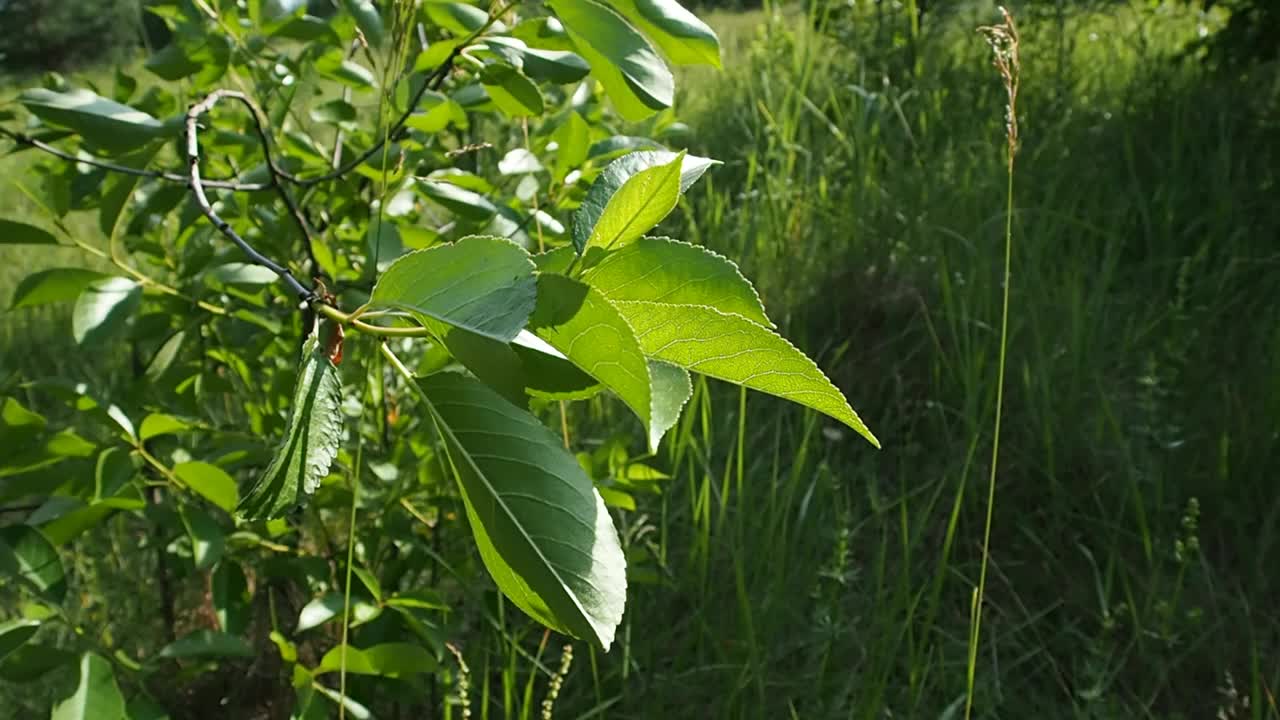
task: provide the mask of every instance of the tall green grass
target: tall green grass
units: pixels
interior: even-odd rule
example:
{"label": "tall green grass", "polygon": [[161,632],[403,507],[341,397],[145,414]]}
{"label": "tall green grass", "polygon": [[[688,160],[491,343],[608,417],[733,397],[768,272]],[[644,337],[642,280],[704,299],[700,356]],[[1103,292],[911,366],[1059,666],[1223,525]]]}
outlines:
{"label": "tall green grass", "polygon": [[[819,418],[716,387],[701,387],[668,452],[677,477],[658,504],[627,520],[663,563],[660,583],[633,589],[622,645],[591,677],[570,678],[561,704],[582,713],[611,700],[608,717],[955,717],[963,709],[971,594],[978,578],[997,372],[1005,199],[1003,89],[973,28],[995,18],[968,5],[930,18],[916,36],[903,12],[840,17],[822,10],[765,12],[754,29],[740,15],[729,18],[727,74],[686,77],[684,104],[701,151],[727,162],[687,203],[679,233],[735,257],[801,346],[816,353],[887,442],[876,454]],[[1274,240],[1279,234],[1276,68],[1228,78],[1185,53],[1217,21],[1176,4],[1111,6],[1096,10],[1023,12],[1023,145],[1019,159],[1006,410],[974,716],[1115,718],[1280,717],[1272,697],[1280,683],[1280,589],[1274,577],[1280,504],[1269,469],[1276,467],[1280,333]]]}

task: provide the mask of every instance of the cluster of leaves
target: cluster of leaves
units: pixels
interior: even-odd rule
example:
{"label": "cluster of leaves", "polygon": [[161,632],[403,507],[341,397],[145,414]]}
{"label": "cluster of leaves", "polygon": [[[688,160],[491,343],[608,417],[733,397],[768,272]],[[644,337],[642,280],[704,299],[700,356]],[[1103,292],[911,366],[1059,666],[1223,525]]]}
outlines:
{"label": "cluster of leaves", "polygon": [[[552,410],[608,392],[635,414],[650,454],[680,417],[697,373],[781,397],[827,414],[876,441],[819,367],[777,334],[754,290],[729,259],[675,239],[648,236],[714,162],[665,147],[682,130],[670,114],[674,83],[666,62],[720,64],[716,35],[673,0],[550,0],[551,15],[522,17],[510,6],[488,11],[462,2],[345,0],[342,13],[320,19],[295,0],[173,1],[150,6],[172,29],[173,42],[148,58],[146,69],[167,86],[119,73],[111,90],[51,84],[23,93],[27,127],[6,132],[19,150],[57,154],[18,185],[46,212],[51,229],[6,219],[0,241],[40,247],[71,243],[112,272],[70,267],[35,272],[17,288],[12,308],[70,302],[74,341],[109,358],[130,343],[134,380],[116,388],[25,377],[4,402],[0,446],[23,449],[0,458],[0,503],[35,503],[20,523],[0,529],[0,571],[26,589],[23,617],[0,628],[0,677],[30,679],[79,658],[80,688],[54,710],[64,717],[152,717],[166,693],[146,680],[174,660],[195,673],[262,654],[269,637],[297,695],[296,717],[323,716],[331,699],[358,716],[369,709],[320,679],[329,672],[371,675],[390,685],[355,687],[356,698],[425,699],[418,676],[438,677],[446,638],[461,634],[487,604],[476,597],[475,555],[510,601],[547,628],[609,648],[624,610],[629,554],[610,513],[636,507],[633,493],[654,490],[665,474],[629,454],[631,432],[577,456],[541,419]],[[207,616],[166,646],[126,648],[82,627],[63,603],[69,580],[59,556],[77,537],[142,522],[159,558],[160,593],[190,580],[206,587]],[[474,543],[441,560],[440,539],[465,516]],[[96,211],[102,238],[85,238],[68,219]],[[126,704],[114,678],[119,670],[144,690]],[[45,628],[74,628],[74,646],[51,642]],[[34,401],[71,420],[55,432]],[[330,540],[343,530],[350,536],[345,555]],[[215,102],[240,97],[248,113]],[[640,123],[621,133],[615,117]],[[324,278],[310,289],[293,278]]]}

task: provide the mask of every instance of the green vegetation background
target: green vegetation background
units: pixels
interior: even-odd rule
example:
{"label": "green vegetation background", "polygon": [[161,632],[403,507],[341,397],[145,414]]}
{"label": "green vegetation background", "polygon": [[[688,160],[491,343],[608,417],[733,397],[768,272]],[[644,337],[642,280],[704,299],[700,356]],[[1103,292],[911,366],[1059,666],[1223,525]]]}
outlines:
{"label": "green vegetation background", "polygon": [[[976,580],[995,374],[1003,197],[1003,92],[973,27],[992,18],[986,5],[933,3],[917,35],[905,10],[774,9],[710,15],[726,49],[726,73],[686,73],[678,106],[697,152],[726,161],[683,205],[680,235],[740,259],[791,337],[818,357],[886,443],[877,454],[822,419],[762,398],[716,389],[675,439],[682,461],[666,494],[641,508],[625,531],[646,534],[672,570],[660,585],[634,587],[617,650],[579,661],[561,693],[557,716],[658,717],[945,718],[963,693],[970,592]],[[1274,718],[1280,688],[1280,499],[1275,480],[1280,455],[1280,73],[1264,51],[1246,53],[1250,62],[1205,61],[1202,46],[1252,12],[1275,17],[1265,0],[1235,16],[1182,3],[1014,3],[1024,35],[1022,148],[1017,173],[1010,380],[976,707],[1001,718]],[[108,383],[125,359],[76,357],[62,314],[21,312],[0,315],[0,377],[38,372]],[[158,634],[153,606],[135,590],[140,566],[105,549],[78,567],[113,611],[112,632]],[[31,270],[75,259],[0,250],[0,298]],[[30,160],[27,153],[1,159],[0,216],[22,218],[29,206],[12,183]],[[523,663],[493,642],[490,693],[522,685]],[[76,26],[78,3],[11,0],[1,13],[35,2]],[[48,702],[0,685],[0,708],[40,708]],[[113,71],[92,69],[77,74],[110,87]],[[23,35],[0,21],[11,58]]]}

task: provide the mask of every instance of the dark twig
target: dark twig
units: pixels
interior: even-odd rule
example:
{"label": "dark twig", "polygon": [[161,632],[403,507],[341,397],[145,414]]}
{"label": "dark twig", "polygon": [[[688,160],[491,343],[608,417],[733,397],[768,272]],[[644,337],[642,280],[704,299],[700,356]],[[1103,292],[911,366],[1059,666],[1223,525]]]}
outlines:
{"label": "dark twig", "polygon": [[[214,210],[205,193],[204,186],[199,174],[198,118],[207,113],[224,97],[238,100],[248,106],[254,115],[263,143],[268,166],[272,168],[273,186],[279,188],[274,165],[264,131],[256,112],[256,106],[244,95],[235,91],[219,90],[212,93],[202,101],[191,107],[186,116],[186,132],[190,187],[201,210],[217,229],[241,249],[252,261],[277,273],[296,295],[309,301],[314,297],[314,292],[301,284],[288,269],[261,254],[246,241],[224,220]],[[296,210],[290,198],[286,203]],[[282,197],[288,197],[287,193],[282,192]]]}
{"label": "dark twig", "polygon": [[[21,146],[31,147],[68,162],[80,163],[118,173],[188,185],[190,181],[188,176],[173,172],[143,169],[113,163],[101,160],[74,155],[35,138],[0,127],[0,134],[8,137]],[[226,180],[202,180],[206,188],[223,189],[241,192],[252,192],[270,189],[271,185],[267,183],[243,183]]]}

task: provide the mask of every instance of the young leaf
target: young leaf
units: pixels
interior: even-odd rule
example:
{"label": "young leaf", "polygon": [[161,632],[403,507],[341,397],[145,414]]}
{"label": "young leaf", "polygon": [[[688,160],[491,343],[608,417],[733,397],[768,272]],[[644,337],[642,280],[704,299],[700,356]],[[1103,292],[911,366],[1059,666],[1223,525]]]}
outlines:
{"label": "young leaf", "polygon": [[89,285],[108,276],[100,272],[78,268],[56,268],[34,273],[23,278],[14,293],[10,309],[14,309],[75,300]]}
{"label": "young leaf", "polygon": [[73,337],[79,345],[95,345],[104,341],[124,323],[139,305],[141,300],[141,285],[125,277],[109,277],[92,283],[82,291],[77,299],[72,316]]}
{"label": "young leaf", "polygon": [[86,90],[74,90],[66,92],[57,92],[45,89],[33,89],[23,92],[19,99],[31,112],[46,121],[73,130],[91,142],[104,148],[122,152],[136,148],[166,132],[166,126],[149,114],[102,97]]}
{"label": "young leaf", "polygon": [[399,258],[383,273],[373,291],[370,302],[372,307],[398,309],[429,318],[505,343],[513,339],[525,325],[535,305],[536,282],[533,272],[534,266],[527,252],[511,241],[496,237],[472,236],[449,245],[442,245],[407,254]]}
{"label": "young leaf", "polygon": [[251,520],[280,518],[300,507],[328,474],[342,438],[342,391],[340,375],[319,340],[319,332],[313,332],[304,343],[302,361],[283,441],[266,470],[244,495],[236,511],[244,519]]}
{"label": "young leaf", "polygon": [[573,456],[563,449],[561,441],[533,417],[502,399],[498,394],[470,378],[455,373],[440,373],[418,381],[456,476],[483,562],[502,591],[521,609],[550,628],[609,647],[624,610],[626,584],[625,561],[614,525],[598,493]]}
{"label": "young leaf", "polygon": [[45,230],[29,224],[17,221],[0,219],[0,245],[11,244],[40,245],[57,245],[56,239],[52,234]]}
{"label": "young leaf", "polygon": [[[651,426],[652,402],[648,364],[629,324],[599,292],[584,284],[560,275],[539,274],[537,306],[530,320],[529,328],[534,334],[564,355],[568,360],[615,392],[637,415],[648,431]],[[650,445],[655,447],[659,438],[649,433]]]}
{"label": "young leaf", "polygon": [[549,4],[562,22],[578,50],[591,66],[592,73],[603,85],[607,94],[624,118],[634,121],[642,120],[672,105],[674,96],[674,81],[670,71],[645,38],[612,9],[594,0],[550,0]]}
{"label": "young leaf", "polygon": [[235,480],[222,469],[209,463],[198,461],[181,462],[173,468],[174,474],[192,490],[229,513],[235,510],[238,500],[238,490]]}
{"label": "young leaf", "polygon": [[721,67],[720,47],[718,38],[713,30],[675,0],[609,0],[610,5],[652,40],[669,60],[678,65],[706,64],[717,68]]}
{"label": "young leaf", "polygon": [[839,391],[812,361],[787,341],[767,328],[738,315],[724,313],[710,307],[637,301],[622,301],[614,303],[633,327],[644,351],[648,356],[703,374],[777,396],[817,410],[846,424],[879,448],[879,443]]}
{"label": "young leaf", "polygon": [[596,288],[612,301],[649,301],[680,305],[701,305],[740,315],[759,324],[773,328],[757,293],[732,261],[705,248],[666,238],[646,237],[608,254],[597,264],[583,274],[583,281]]}
{"label": "young leaf", "polygon": [[117,685],[111,663],[106,659],[92,652],[82,655],[78,687],[73,694],[56,705],[52,711],[51,720],[126,720],[125,701]]}
{"label": "young leaf", "polygon": [[582,251],[598,248],[605,251],[621,248],[635,241],[669,214],[675,207],[680,195],[680,166],[683,156],[683,152],[668,163],[644,169],[629,178],[609,199]]}
{"label": "young leaf", "polygon": [[[612,199],[631,178],[647,169],[670,164],[678,155],[668,151],[635,151],[610,162],[595,180],[574,215],[572,232],[574,243],[580,252],[584,251],[590,239],[596,232],[596,227]],[[680,167],[679,193],[684,193],[706,170],[718,162],[707,158],[684,155]]]}

